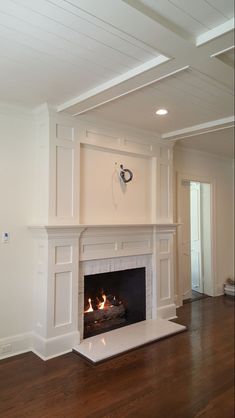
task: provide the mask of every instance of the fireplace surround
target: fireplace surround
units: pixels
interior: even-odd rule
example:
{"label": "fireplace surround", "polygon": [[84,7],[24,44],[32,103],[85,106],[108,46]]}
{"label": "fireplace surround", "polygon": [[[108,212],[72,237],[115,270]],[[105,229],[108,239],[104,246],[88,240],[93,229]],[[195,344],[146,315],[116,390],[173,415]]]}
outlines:
{"label": "fireplace surround", "polygon": [[[35,113],[36,127],[38,133],[36,170],[34,219],[31,228],[35,238],[34,311],[32,341],[32,347],[39,356],[45,359],[70,351],[81,343],[84,333],[84,276],[140,268],[145,268],[146,310],[146,321],[158,318],[175,318],[174,287],[173,239],[177,225],[173,223],[172,190],[172,168],[173,144],[151,136],[144,132],[136,132],[80,119],[56,112],[45,105]],[[133,180],[123,186],[115,169],[122,164],[133,172]]]}
{"label": "fireplace surround", "polygon": [[83,340],[84,330],[84,276],[140,268],[145,270],[146,308],[146,320],[159,318],[170,319],[176,317],[176,308],[174,300],[173,253],[173,236],[177,226],[173,224],[160,224],[158,225],[129,225],[103,226],[99,225],[41,226],[33,227],[35,242],[35,261],[37,261],[35,275],[35,297],[34,336],[33,340],[34,350],[41,358],[46,359],[69,351]]}

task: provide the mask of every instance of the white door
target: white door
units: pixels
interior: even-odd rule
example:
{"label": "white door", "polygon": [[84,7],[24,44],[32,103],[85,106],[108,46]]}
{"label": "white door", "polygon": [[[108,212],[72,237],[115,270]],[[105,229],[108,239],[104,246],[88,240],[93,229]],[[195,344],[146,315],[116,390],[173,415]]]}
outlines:
{"label": "white door", "polygon": [[203,293],[202,266],[201,259],[201,218],[200,187],[200,183],[196,182],[190,182],[190,224],[191,246],[191,275],[192,289],[201,293]]}

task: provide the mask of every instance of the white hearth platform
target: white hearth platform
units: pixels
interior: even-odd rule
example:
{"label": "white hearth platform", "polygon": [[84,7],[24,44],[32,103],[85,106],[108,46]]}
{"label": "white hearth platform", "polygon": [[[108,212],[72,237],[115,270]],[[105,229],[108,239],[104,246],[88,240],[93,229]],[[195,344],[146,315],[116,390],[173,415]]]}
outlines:
{"label": "white hearth platform", "polygon": [[94,363],[96,363],[125,352],[143,345],[166,337],[186,330],[186,327],[163,319],[153,319],[143,321],[121,328],[105,333],[85,339],[78,345],[74,347],[74,351],[80,354]]}

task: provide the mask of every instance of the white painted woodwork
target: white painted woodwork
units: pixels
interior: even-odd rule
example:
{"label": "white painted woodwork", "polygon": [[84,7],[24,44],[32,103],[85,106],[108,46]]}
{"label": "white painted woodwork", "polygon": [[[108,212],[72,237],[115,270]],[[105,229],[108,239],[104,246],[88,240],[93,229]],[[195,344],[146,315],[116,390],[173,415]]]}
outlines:
{"label": "white painted woodwork", "polygon": [[[90,0],[65,1],[61,0],[13,0],[1,2],[0,11],[1,78],[0,82],[1,100],[33,108],[47,102],[59,111],[66,110],[73,115],[86,112],[92,116],[101,116],[108,120],[117,120],[122,123],[164,134],[199,124],[231,116],[233,112],[233,64],[231,59],[218,59],[221,52],[230,50],[234,45],[234,10],[232,0],[197,0],[175,0],[167,1],[141,0],[137,2],[133,0],[101,0],[97,2]],[[156,106],[164,106],[169,108],[168,117],[163,120],[156,120],[155,114]],[[191,69],[192,78],[188,76],[186,69]],[[66,211],[71,212],[69,206]]]}
{"label": "white painted woodwork", "polygon": [[201,189],[201,231],[202,253],[202,275],[204,287],[204,293],[208,295],[213,296],[214,294],[213,267],[213,256],[212,252],[213,248],[212,239],[213,234],[212,211],[213,206],[212,193],[212,185],[207,183],[200,183]]}
{"label": "white painted woodwork", "polygon": [[[228,273],[224,273],[231,267],[223,261],[229,256],[230,246],[233,247],[233,241],[230,241],[230,245],[224,244],[215,238],[222,232],[220,228],[221,224],[216,221],[218,213],[226,213],[225,219],[230,219],[230,225],[227,230],[228,232],[233,224],[231,201],[232,203],[232,199],[231,195],[224,199],[224,193],[226,193],[231,180],[231,174],[233,163],[226,159],[216,158],[208,154],[181,148],[180,153],[176,147],[175,152],[175,169],[178,169],[177,174],[177,220],[179,223],[177,230],[177,261],[178,265],[177,270],[177,279],[175,284],[177,300],[177,305],[180,306],[185,295],[189,294],[189,281],[188,276],[191,276],[190,266],[187,265],[187,259],[189,262],[190,248],[187,238],[190,234],[188,227],[190,223],[189,217],[190,213],[189,203],[190,197],[189,185],[190,181],[195,182],[199,182],[202,189],[201,198],[201,214],[202,260],[202,274],[204,285],[204,292],[211,296],[215,296],[223,294],[223,286],[218,285],[219,277],[223,276],[225,278]],[[200,173],[198,171],[198,166],[202,167]],[[184,172],[179,172],[180,168],[184,168]],[[185,270],[188,275],[184,276]],[[182,252],[187,248],[187,252]],[[186,259],[183,258],[186,253]],[[231,247],[231,255],[233,251]],[[218,269],[220,272],[218,276]]]}
{"label": "white painted woodwork", "polygon": [[[202,277],[202,257],[201,248],[202,244],[201,239],[201,227],[202,229],[201,220],[201,213],[202,209],[201,200],[201,188],[200,183],[190,182],[190,231],[191,253],[191,281],[192,289],[201,293],[204,293],[204,287]],[[210,235],[207,239],[210,240]]]}
{"label": "white painted woodwork", "polygon": [[[147,132],[134,130],[123,126],[116,127],[108,122],[88,122],[83,116],[76,121],[66,115],[57,115],[50,108],[35,114],[38,135],[36,144],[32,112],[12,106],[0,105],[1,119],[0,130],[1,151],[0,155],[2,175],[1,184],[4,195],[0,205],[1,219],[5,230],[9,230],[11,239],[8,245],[3,244],[0,253],[1,278],[3,277],[0,308],[0,345],[11,344],[12,350],[7,356],[30,350],[37,351],[44,359],[70,350],[78,336],[77,332],[68,330],[74,326],[72,308],[72,322],[69,326],[70,319],[69,276],[73,280],[73,239],[79,240],[71,233],[70,224],[75,228],[80,220],[66,219],[67,233],[64,219],[55,219],[56,197],[56,147],[61,142],[75,145],[82,143],[126,155],[141,155],[152,160],[152,179],[156,179],[160,160],[165,163],[168,150],[172,151],[172,145]],[[212,253],[210,295],[222,294],[222,285],[226,278],[233,275],[233,181],[233,165],[231,160],[175,146],[175,166],[178,171],[183,170],[191,180],[211,183],[211,213]],[[157,295],[156,257],[154,257],[157,239],[154,234],[152,242],[139,231],[140,225],[131,225],[131,229],[137,226],[138,232],[133,240],[129,233],[120,238],[116,232],[110,242],[121,243],[119,258],[115,247],[110,259],[94,259],[95,267],[109,265],[111,269],[117,259],[120,265],[128,266],[133,262],[149,266],[147,272],[152,271],[152,296]],[[164,298],[169,294],[163,279],[162,284],[161,306],[157,305],[156,296],[152,300],[152,313],[171,317],[175,308],[173,304],[164,304]],[[25,226],[29,224],[46,225],[51,227],[50,233],[43,232],[36,237],[35,272],[33,281],[33,248],[31,235]],[[93,253],[89,242],[86,257],[103,256],[102,245],[109,249],[110,236],[95,243]],[[157,220],[156,216],[159,200],[157,184],[152,181],[152,197],[151,201],[153,220]],[[80,164],[75,174],[74,195],[79,209]],[[161,254],[169,252],[169,240],[164,238],[159,244]],[[57,314],[51,309],[47,309],[48,302],[57,300]],[[158,225],[159,234],[164,228],[170,233],[174,226]],[[60,308],[60,296],[65,287],[65,306]],[[220,137],[224,150],[226,140],[225,131],[221,131]],[[166,262],[162,257],[162,275],[166,270]],[[59,277],[57,289],[57,297],[55,293],[55,275]],[[119,224],[115,226],[116,231],[127,226]],[[107,230],[115,225],[105,226],[105,236],[109,235]],[[52,235],[53,223],[57,230],[57,235]],[[87,260],[79,262],[79,267],[85,263],[93,260]],[[176,277],[175,288],[178,292],[178,281]],[[32,208],[35,190],[35,209]],[[33,287],[35,296],[33,304],[32,299]],[[124,255],[128,252],[132,254],[138,251],[136,255]],[[153,227],[152,223],[144,228]],[[37,183],[33,178],[37,174]],[[74,154],[79,155],[78,148]],[[148,253],[152,247],[153,254]],[[202,137],[208,139],[208,134]],[[161,152],[159,147],[165,147]],[[74,213],[79,214],[77,208]],[[62,182],[62,191],[65,186]],[[9,311],[9,299],[11,307]],[[56,124],[58,131],[56,135]]]}
{"label": "white painted woodwork", "polygon": [[173,255],[173,235],[175,231],[173,226],[169,225],[168,227],[159,229],[156,225],[153,233],[154,239],[153,274],[156,275],[156,279],[153,283],[153,292],[155,292],[155,296],[153,298],[153,310],[156,306],[156,311],[155,313],[156,317],[167,318],[174,318],[176,314],[175,307],[174,296],[175,298],[174,289]]}
{"label": "white painted woodwork", "polygon": [[177,141],[175,145],[175,149],[186,149],[194,151],[203,153],[218,158],[218,157],[228,159],[232,162],[232,158],[234,154],[234,127],[229,127],[231,128],[210,132],[205,133],[207,134],[201,134],[192,136],[189,138],[185,138]]}
{"label": "white painted woodwork", "polygon": [[231,0],[227,0],[223,3],[217,0],[217,5],[212,1],[199,0],[196,2],[185,0],[175,0],[169,1],[161,0],[156,2],[155,0],[139,0],[143,5],[147,6],[158,14],[160,19],[163,16],[170,27],[172,23],[178,26],[178,30],[192,35],[197,36],[207,29],[215,27],[225,22],[233,13],[233,4]]}
{"label": "white painted woodwork", "polygon": [[79,223],[79,160],[80,146],[78,140],[78,131],[76,123],[66,116],[61,115],[58,117],[48,106],[44,105],[35,112],[37,134],[38,138],[37,143],[36,180],[37,186],[35,190],[35,222],[42,224],[51,224],[55,223],[68,224],[74,224]]}
{"label": "white painted woodwork", "polygon": [[[135,224],[156,223],[168,223],[173,221],[172,200],[172,144],[153,138],[144,132],[136,134],[128,131],[100,126],[80,121],[64,114],[57,114],[45,105],[36,114],[38,131],[37,158],[37,187],[35,191],[35,223],[48,224],[114,224],[131,223]],[[133,181],[124,185],[119,176],[121,164],[133,171]]]}
{"label": "white painted woodwork", "polygon": [[[121,123],[136,127],[161,133],[164,139],[170,137],[171,133],[183,129],[183,133],[188,134],[192,131],[194,126],[204,124],[206,125],[199,128],[206,130],[211,126],[206,124],[212,121],[216,121],[221,119],[220,123],[225,125],[230,120],[222,120],[233,116],[233,90],[225,85],[211,79],[205,74],[193,67],[184,67],[182,70],[172,74],[165,78],[161,79],[150,85],[119,98],[111,103],[105,104],[87,113],[92,117],[106,119],[117,123]],[[167,116],[161,117],[155,115],[155,111],[162,107],[167,108],[169,112]],[[94,103],[89,101],[88,105]],[[234,122],[234,118],[230,122]],[[176,132],[179,136],[180,132]]]}
{"label": "white painted woodwork", "polygon": [[[34,350],[44,359],[71,350],[79,341],[83,334],[84,274],[118,270],[127,268],[146,267],[146,319],[159,317],[166,318],[175,317],[172,237],[176,227],[172,222],[172,144],[166,143],[143,132],[136,133],[86,122],[80,123],[76,119],[63,114],[57,114],[51,109],[45,106],[35,115],[39,129],[39,166],[46,167],[46,175],[42,176],[38,173],[38,187],[47,198],[43,207],[38,212],[38,219],[46,223],[32,228],[36,239],[36,246],[34,334],[33,343]],[[133,171],[133,180],[126,185],[121,182],[119,177],[120,163]],[[77,270],[80,263],[81,273]]]}
{"label": "white painted woodwork", "polygon": [[187,299],[191,297],[191,251],[190,228],[190,181],[186,178],[178,177],[177,203],[178,221],[180,223],[178,237],[178,247],[180,286],[180,294],[183,299]]}
{"label": "white painted woodwork", "polygon": [[78,320],[77,316],[78,308],[78,294],[79,236],[84,228],[76,226],[72,227],[66,226],[55,227],[51,226],[39,226],[31,228],[35,239],[35,275],[34,298],[34,309],[33,340],[32,345],[35,352],[44,359],[66,352],[71,350],[71,345],[78,343],[80,337],[78,327]]}
{"label": "white painted woodwork", "polygon": [[[181,130],[177,130],[172,132],[168,132],[167,134],[163,134],[162,137],[163,139],[178,140],[185,139],[200,135],[213,132],[214,133],[232,128],[233,128],[234,124],[234,116],[229,116],[229,117],[221,119],[215,120],[201,124],[195,125]],[[230,155],[229,153],[230,158],[232,157],[231,153]]]}
{"label": "white painted woodwork", "polygon": [[135,268],[145,267],[146,275],[146,319],[163,318],[167,319],[175,317],[176,311],[174,300],[173,253],[172,243],[176,225],[172,224],[147,225],[103,226],[67,226],[57,225],[51,226],[35,226],[31,228],[35,238],[35,283],[33,341],[33,349],[43,360],[70,350],[80,342],[83,336],[84,286],[84,275]]}
{"label": "white painted woodwork", "polygon": [[123,225],[111,226],[111,225],[106,228],[96,226],[95,228],[91,226],[89,228],[82,236],[80,243],[80,261],[110,258],[148,254],[152,254],[152,236],[151,231],[152,227],[150,226],[133,225],[131,231],[127,223],[126,227]]}

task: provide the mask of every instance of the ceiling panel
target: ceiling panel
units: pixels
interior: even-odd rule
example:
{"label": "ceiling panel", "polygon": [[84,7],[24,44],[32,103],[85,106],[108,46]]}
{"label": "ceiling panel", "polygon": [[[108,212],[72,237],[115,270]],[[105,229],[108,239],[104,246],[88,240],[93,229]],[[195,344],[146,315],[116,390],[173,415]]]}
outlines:
{"label": "ceiling panel", "polygon": [[[82,0],[1,0],[0,5],[0,50],[1,72],[0,83],[1,101],[32,107],[47,102],[61,110],[74,114],[85,111],[89,115],[127,124],[139,128],[164,133],[229,116],[233,113],[233,93],[223,85],[231,86],[233,78],[232,32],[222,34],[204,45],[197,48],[193,38],[230,18],[233,14],[233,3],[229,0]],[[155,109],[163,106],[169,108],[169,115],[162,119],[155,117]],[[95,110],[89,111],[94,106],[101,106]],[[186,68],[192,69],[180,72]]]}
{"label": "ceiling panel", "polygon": [[[220,119],[233,114],[233,93],[209,78],[195,70],[190,69],[181,72],[149,86],[125,96],[91,111],[86,114],[96,117],[100,117],[117,122],[121,122],[125,124],[154,131],[160,133],[164,133],[191,126],[213,120]],[[155,115],[156,109],[162,107],[167,108],[169,112],[167,116],[160,118]]]}
{"label": "ceiling panel", "polygon": [[219,11],[226,17],[229,19],[233,18],[234,14],[234,1],[232,0],[204,0],[209,4],[213,6],[213,7]]}
{"label": "ceiling panel", "polygon": [[[94,87],[128,71],[160,55],[156,50],[138,39],[86,11],[80,7],[80,1],[52,0],[9,0],[0,2],[0,37],[1,59],[1,77],[0,81],[1,101],[7,101],[10,97],[15,103],[30,106],[40,105],[42,100],[55,104],[63,102]],[[14,84],[18,84],[14,93],[12,81],[8,78],[9,62],[15,66],[15,77]],[[57,81],[60,90],[51,94],[41,94],[52,90],[50,84],[52,79]],[[23,86],[34,77],[35,82],[27,92]],[[24,68],[24,74],[19,68]]]}
{"label": "ceiling panel", "polygon": [[228,158],[234,158],[234,132],[232,128],[228,128],[230,129],[226,129],[195,136],[190,138],[177,141],[176,147],[182,147],[190,149],[194,149],[203,152],[212,153],[216,155]]}
{"label": "ceiling panel", "polygon": [[184,31],[196,37],[206,31],[226,22],[229,18],[233,16],[233,3],[229,0],[219,0],[215,1],[211,0],[210,1],[204,0],[151,0],[139,0],[142,4],[148,7],[158,14],[179,27]]}
{"label": "ceiling panel", "polygon": [[234,68],[235,54],[235,52],[234,45],[231,49],[230,47],[229,50],[223,52],[215,55],[216,58],[221,60],[223,62],[233,68]]}

